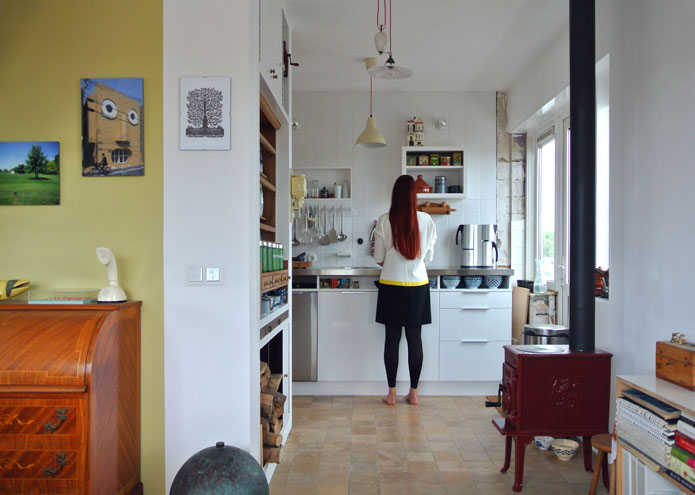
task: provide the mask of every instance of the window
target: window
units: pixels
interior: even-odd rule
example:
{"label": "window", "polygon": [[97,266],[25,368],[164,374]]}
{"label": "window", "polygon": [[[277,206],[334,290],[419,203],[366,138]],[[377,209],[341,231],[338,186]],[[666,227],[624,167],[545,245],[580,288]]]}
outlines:
{"label": "window", "polygon": [[552,127],[538,138],[537,145],[537,192],[536,259],[540,260],[541,270],[546,281],[553,281],[555,277],[555,221],[556,199],[556,151],[554,131]]}
{"label": "window", "polygon": [[112,161],[115,164],[125,163],[129,160],[130,151],[126,149],[119,148],[112,151],[111,155]]}

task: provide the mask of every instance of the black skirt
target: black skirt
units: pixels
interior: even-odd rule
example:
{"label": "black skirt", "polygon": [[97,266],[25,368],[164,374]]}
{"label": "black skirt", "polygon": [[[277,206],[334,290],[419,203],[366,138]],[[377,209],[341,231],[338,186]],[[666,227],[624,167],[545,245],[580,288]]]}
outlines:
{"label": "black skirt", "polygon": [[428,324],[432,323],[430,302],[429,285],[425,284],[420,286],[403,286],[379,284],[376,318],[376,322],[384,324],[407,326],[415,326]]}

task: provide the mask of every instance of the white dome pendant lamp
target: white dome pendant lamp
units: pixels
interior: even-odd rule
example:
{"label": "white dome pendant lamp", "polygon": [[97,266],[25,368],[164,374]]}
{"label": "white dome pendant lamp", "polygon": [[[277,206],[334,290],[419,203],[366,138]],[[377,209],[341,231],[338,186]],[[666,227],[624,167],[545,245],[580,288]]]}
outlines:
{"label": "white dome pendant lamp", "polygon": [[[392,36],[391,32],[392,24],[392,17],[391,0],[389,0],[389,20],[388,24],[389,32],[388,38],[389,46],[389,56],[384,65],[380,66],[375,66],[368,69],[368,72],[371,77],[375,77],[383,79],[404,79],[412,75],[413,71],[405,67],[396,65],[392,53]],[[384,34],[381,30],[381,25],[379,25],[380,30],[375,37],[375,44],[380,55],[384,50],[379,50],[381,43],[377,41],[377,36]],[[385,48],[385,36],[378,41],[382,41]],[[377,9],[377,23],[379,14]],[[376,1],[379,9],[379,0]],[[384,9],[386,12],[385,4],[384,0]]]}
{"label": "white dome pendant lamp", "polygon": [[[376,148],[385,147],[387,143],[385,139],[376,126],[375,120],[372,113],[372,79],[370,76],[370,114],[366,124],[365,128],[359,136],[355,144],[357,147],[366,148]],[[365,59],[365,64],[368,69],[376,64],[376,59],[372,57]]]}

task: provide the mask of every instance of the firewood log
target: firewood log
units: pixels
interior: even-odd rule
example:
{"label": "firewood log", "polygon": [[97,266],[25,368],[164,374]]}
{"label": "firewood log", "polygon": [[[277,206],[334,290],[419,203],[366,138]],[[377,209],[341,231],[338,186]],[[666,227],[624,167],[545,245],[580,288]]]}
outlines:
{"label": "firewood log", "polygon": [[263,457],[264,463],[280,463],[280,455],[281,447],[277,446],[278,447],[263,447]]}
{"label": "firewood log", "polygon": [[277,392],[282,380],[283,376],[280,372],[279,374],[271,374],[270,379],[268,383],[266,388],[270,389],[273,391]]}
{"label": "firewood log", "polygon": [[268,416],[274,416],[274,399],[273,395],[265,393],[261,393],[261,399],[260,404],[261,410],[261,414]]}
{"label": "firewood log", "polygon": [[273,433],[268,433],[266,437],[265,436],[264,445],[267,446],[281,446],[282,444],[283,436],[279,434]]}

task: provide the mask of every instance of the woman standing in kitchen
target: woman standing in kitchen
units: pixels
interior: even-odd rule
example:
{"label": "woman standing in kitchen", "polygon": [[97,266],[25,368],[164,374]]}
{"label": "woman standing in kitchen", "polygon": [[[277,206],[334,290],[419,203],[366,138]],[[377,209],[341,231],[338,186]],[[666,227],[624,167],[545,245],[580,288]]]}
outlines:
{"label": "woman standing in kitchen", "polygon": [[431,323],[429,281],[425,265],[432,261],[436,236],[436,227],[429,214],[418,212],[414,178],[403,174],[396,181],[393,188],[390,211],[379,216],[374,234],[374,254],[376,262],[383,267],[381,272],[376,315],[376,322],[385,324],[384,360],[389,390],[383,401],[392,406],[396,401],[396,382],[401,334],[404,327],[408,346],[408,363],[410,375],[410,390],[405,399],[412,404],[418,403],[417,390],[423,359],[421,332],[422,325]]}

